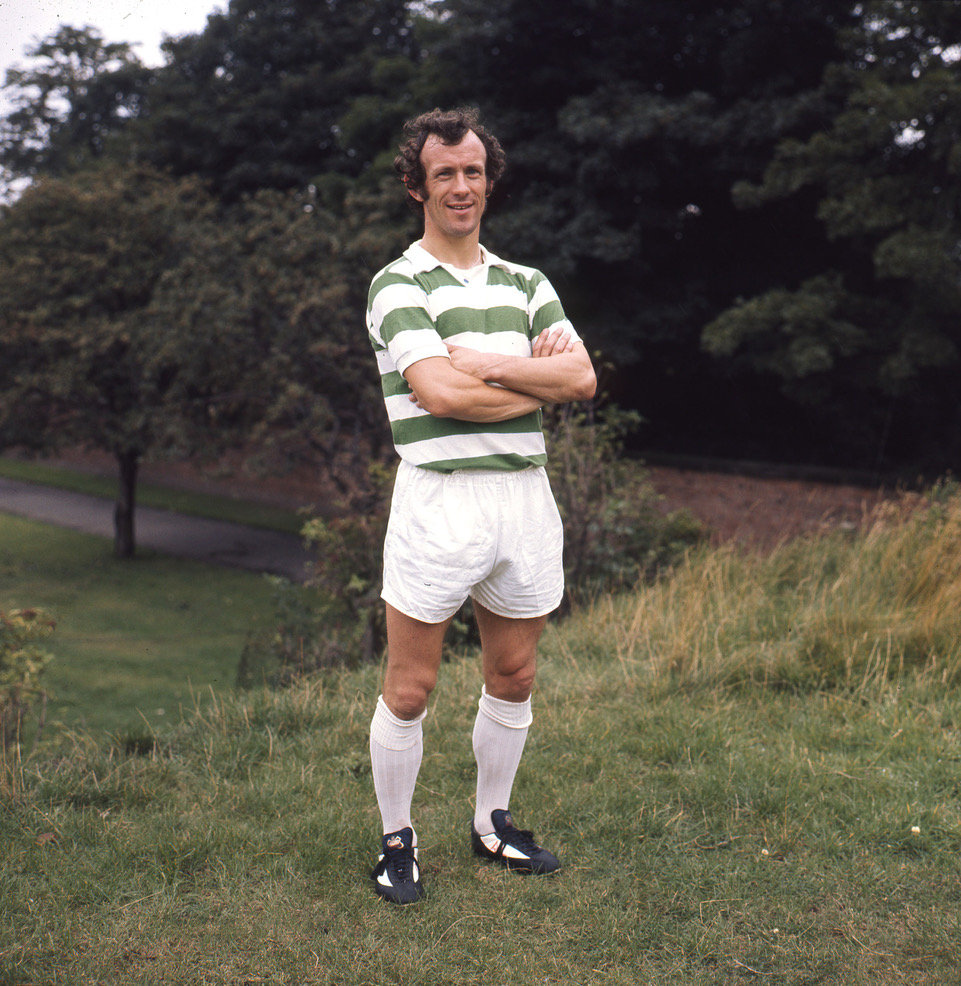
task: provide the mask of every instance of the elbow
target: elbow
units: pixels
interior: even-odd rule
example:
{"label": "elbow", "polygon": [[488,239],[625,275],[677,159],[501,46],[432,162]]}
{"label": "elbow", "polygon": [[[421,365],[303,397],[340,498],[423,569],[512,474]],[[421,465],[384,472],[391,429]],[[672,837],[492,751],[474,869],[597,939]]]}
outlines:
{"label": "elbow", "polygon": [[441,391],[437,391],[426,395],[418,395],[419,405],[431,415],[438,418],[450,418],[457,417],[458,407],[453,395]]}
{"label": "elbow", "polygon": [[580,376],[573,389],[573,395],[571,399],[577,401],[584,401],[589,400],[595,396],[597,385],[597,380],[593,368]]}

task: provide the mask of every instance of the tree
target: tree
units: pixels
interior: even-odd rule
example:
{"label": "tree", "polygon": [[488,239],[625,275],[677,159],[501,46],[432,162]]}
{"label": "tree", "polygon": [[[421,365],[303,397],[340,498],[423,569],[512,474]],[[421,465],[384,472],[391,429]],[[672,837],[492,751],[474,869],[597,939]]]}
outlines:
{"label": "tree", "polygon": [[184,258],[209,212],[209,200],[195,181],[173,181],[147,169],[106,166],[61,179],[40,179],[0,213],[0,327],[0,446],[20,445],[43,451],[69,443],[108,450],[117,460],[120,481],[115,516],[115,552],[123,558],[134,554],[134,514],[137,473],[143,455],[183,441],[191,426],[205,427],[204,405],[172,407],[167,398],[180,366],[191,364],[193,341],[188,335],[161,332],[149,311],[155,290],[165,275]]}
{"label": "tree", "polygon": [[33,178],[42,174],[62,177],[102,157],[109,141],[137,112],[148,74],[125,43],[106,43],[97,31],[64,26],[26,53],[35,62],[28,67],[8,70],[4,86],[16,109],[0,121],[0,161],[7,184],[14,178]]}
{"label": "tree", "polygon": [[[222,211],[215,234],[195,244],[185,262],[162,278],[151,307],[151,318],[172,341],[175,372],[167,389],[167,401],[180,406],[208,403],[211,423],[232,435],[240,435],[277,469],[308,463],[323,468],[345,493],[387,437],[379,380],[362,319],[371,275],[399,251],[406,232],[403,223],[387,222],[384,216],[404,207],[399,188],[357,186],[340,202],[325,206],[315,188],[296,193],[265,190]],[[190,363],[179,360],[180,338],[192,339]],[[211,404],[210,394],[225,395]]]}
{"label": "tree", "polygon": [[743,372],[773,376],[804,414],[815,416],[845,450],[864,449],[861,465],[875,467],[900,461],[941,469],[961,452],[956,380],[961,358],[961,215],[958,187],[961,86],[961,62],[951,46],[961,31],[961,3],[922,3],[865,3],[860,27],[845,36],[847,59],[826,71],[823,88],[842,109],[810,138],[783,140],[760,182],[737,184],[733,201],[746,210],[787,202],[808,210],[823,229],[824,249],[799,264],[795,275],[743,299],[706,328],[703,341],[709,352],[728,358]]}
{"label": "tree", "polygon": [[[407,78],[417,57],[406,0],[231,0],[224,12],[212,14],[203,33],[165,43],[169,64],[156,72],[147,111],[134,129],[137,144],[156,166],[172,168],[178,174],[199,174],[216,184],[218,193],[228,202],[261,189],[304,189],[314,178],[327,173],[357,175],[369,164],[396,122],[397,104],[403,102]],[[341,123],[353,106],[346,140]]]}
{"label": "tree", "polygon": [[[677,3],[672,0],[576,0],[560,5],[541,0],[447,0],[420,32],[431,55],[424,72],[433,73],[440,101],[475,103],[508,149],[508,169],[487,225],[490,246],[509,242],[512,253],[545,270],[557,284],[570,313],[588,340],[618,365],[611,393],[644,413],[646,440],[662,446],[725,450],[744,440],[744,395],[728,384],[723,369],[700,350],[701,329],[740,294],[752,293],[797,263],[797,253],[819,233],[807,216],[771,205],[762,215],[741,212],[731,203],[730,190],[735,181],[760,176],[778,141],[790,135],[802,140],[830,120],[835,108],[819,87],[823,68],[838,57],[837,30],[854,22],[853,5],[824,2],[793,4],[758,1]],[[765,233],[773,224],[784,232],[776,244]]]}

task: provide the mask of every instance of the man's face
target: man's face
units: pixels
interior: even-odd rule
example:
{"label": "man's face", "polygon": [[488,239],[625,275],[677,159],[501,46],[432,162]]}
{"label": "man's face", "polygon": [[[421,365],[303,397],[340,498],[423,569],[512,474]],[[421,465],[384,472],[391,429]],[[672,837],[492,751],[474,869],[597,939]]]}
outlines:
{"label": "man's face", "polygon": [[424,203],[425,225],[425,238],[440,236],[446,239],[455,240],[471,235],[479,226],[486,204],[488,191],[486,173],[486,149],[476,134],[471,131],[456,145],[443,144],[436,136],[430,135],[421,152],[421,160],[426,174],[424,188],[418,191],[411,189],[411,196]]}

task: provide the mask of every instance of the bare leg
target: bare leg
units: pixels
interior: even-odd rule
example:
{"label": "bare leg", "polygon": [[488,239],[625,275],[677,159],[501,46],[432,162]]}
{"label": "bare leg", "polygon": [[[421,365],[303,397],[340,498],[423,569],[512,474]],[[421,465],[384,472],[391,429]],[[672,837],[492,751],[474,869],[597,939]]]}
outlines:
{"label": "bare leg", "polygon": [[492,697],[512,702],[524,702],[531,696],[536,670],[537,644],[547,623],[547,616],[528,619],[515,619],[499,616],[486,609],[475,601],[474,609],[481,637],[483,668],[486,690]]}
{"label": "bare leg", "polygon": [[387,605],[386,609],[388,646],[387,664],[383,687],[384,700],[392,713],[402,720],[412,720],[426,711],[428,699],[435,686],[442,656],[443,641],[452,618],[438,624],[430,624],[419,621]]}

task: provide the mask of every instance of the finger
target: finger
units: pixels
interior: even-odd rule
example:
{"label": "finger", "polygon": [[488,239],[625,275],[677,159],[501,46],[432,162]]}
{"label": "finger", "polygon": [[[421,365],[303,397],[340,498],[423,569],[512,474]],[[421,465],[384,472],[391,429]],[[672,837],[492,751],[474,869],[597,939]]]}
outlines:
{"label": "finger", "polygon": [[541,356],[551,356],[570,351],[573,347],[573,342],[568,332],[562,326],[549,331],[545,329],[542,335],[543,339],[541,345]]}
{"label": "finger", "polygon": [[545,329],[539,335],[534,342],[532,349],[532,356],[539,357],[549,355],[550,351],[546,348],[550,334],[549,330]]}

